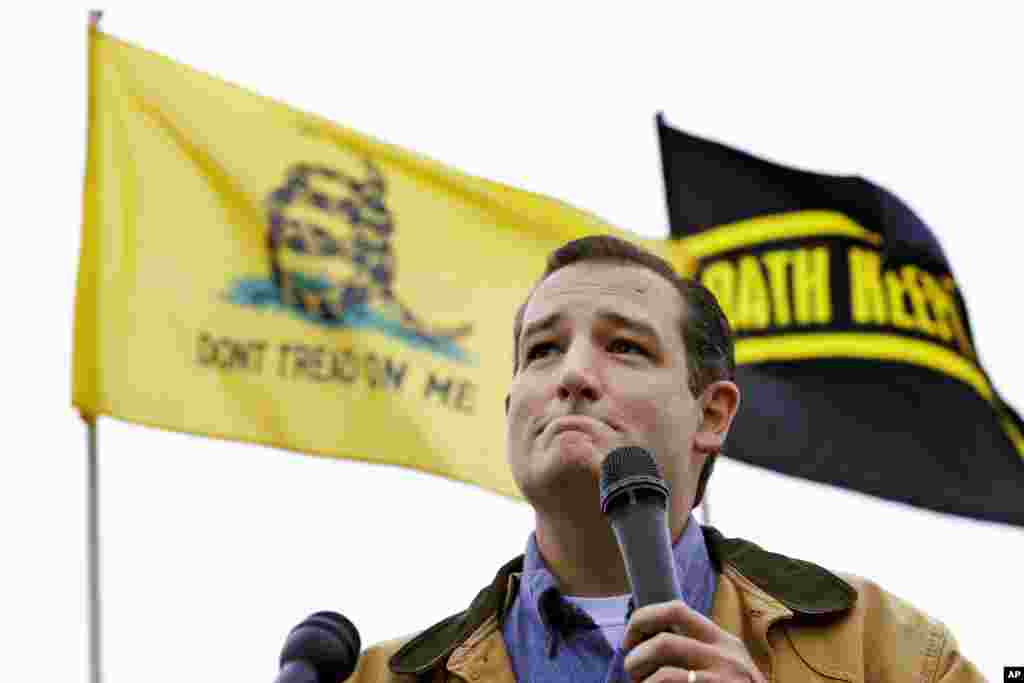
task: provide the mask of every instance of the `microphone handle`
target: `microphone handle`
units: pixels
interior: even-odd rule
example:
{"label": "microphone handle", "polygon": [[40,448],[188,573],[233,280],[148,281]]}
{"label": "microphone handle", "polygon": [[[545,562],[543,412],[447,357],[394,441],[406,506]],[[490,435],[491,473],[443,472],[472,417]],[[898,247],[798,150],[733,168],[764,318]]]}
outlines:
{"label": "microphone handle", "polygon": [[633,504],[619,506],[611,515],[611,524],[619,544],[633,590],[635,607],[681,599],[681,592],[676,574],[664,504],[650,498],[636,500]]}

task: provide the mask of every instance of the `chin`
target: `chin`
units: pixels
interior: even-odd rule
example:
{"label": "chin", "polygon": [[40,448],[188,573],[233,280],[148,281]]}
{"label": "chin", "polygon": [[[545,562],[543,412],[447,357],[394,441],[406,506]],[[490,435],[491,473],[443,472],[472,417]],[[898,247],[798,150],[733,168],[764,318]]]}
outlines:
{"label": "chin", "polygon": [[605,454],[596,451],[592,444],[563,444],[556,451],[545,453],[531,473],[530,481],[520,484],[525,496],[529,499],[560,497],[564,499],[565,495],[576,493],[587,495],[597,495],[601,471],[601,463]]}

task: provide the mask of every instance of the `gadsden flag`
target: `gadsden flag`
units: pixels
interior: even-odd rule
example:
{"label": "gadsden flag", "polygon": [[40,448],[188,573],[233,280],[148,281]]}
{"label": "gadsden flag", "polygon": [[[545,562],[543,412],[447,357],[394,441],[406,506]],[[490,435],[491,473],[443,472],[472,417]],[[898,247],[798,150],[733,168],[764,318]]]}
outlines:
{"label": "gadsden flag", "polygon": [[825,176],[782,166],[666,126],[659,114],[658,125],[672,234],[698,259],[697,277],[715,293],[736,333],[737,376],[744,398],[727,447],[727,456],[784,473],[934,510],[1024,526],[1024,441],[1020,417],[1001,399],[979,361],[965,305],[947,258],[931,231],[899,198],[863,178]]}
{"label": "gadsden flag", "polygon": [[90,34],[90,107],[83,232],[75,314],[73,403],[87,419],[101,414],[166,429],[277,446],[307,453],[391,463],[466,481],[511,496],[518,495],[503,454],[503,401],[511,374],[513,317],[550,251],[570,239],[593,233],[613,233],[644,244],[685,268],[679,244],[630,237],[589,214],[561,202],[475,177],[267,98],[93,29]]}

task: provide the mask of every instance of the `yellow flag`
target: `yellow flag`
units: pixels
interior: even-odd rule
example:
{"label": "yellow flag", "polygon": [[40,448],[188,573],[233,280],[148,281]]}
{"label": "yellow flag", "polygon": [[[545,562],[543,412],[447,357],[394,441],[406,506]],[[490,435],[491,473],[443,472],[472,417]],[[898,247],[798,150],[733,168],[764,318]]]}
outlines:
{"label": "yellow flag", "polygon": [[277,446],[307,453],[388,463],[423,470],[518,496],[504,457],[504,398],[511,374],[513,316],[552,250],[570,239],[597,233],[616,234],[651,248],[689,271],[678,244],[632,237],[562,202],[477,178],[264,97],[91,29],[89,128],[83,235],[75,317],[73,403],[87,419],[103,414],[159,428]]}

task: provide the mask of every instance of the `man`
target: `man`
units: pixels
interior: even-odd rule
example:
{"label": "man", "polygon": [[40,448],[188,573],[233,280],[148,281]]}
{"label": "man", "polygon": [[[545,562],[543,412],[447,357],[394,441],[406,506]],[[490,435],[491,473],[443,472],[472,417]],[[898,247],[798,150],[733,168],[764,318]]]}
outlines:
{"label": "man", "polygon": [[[713,296],[698,283],[678,277],[667,262],[624,241],[602,235],[569,242],[550,256],[547,269],[518,313],[514,328],[514,374],[507,400],[507,455],[515,480],[535,512],[536,526],[524,555],[504,566],[468,609],[413,637],[372,647],[363,654],[353,681],[679,681],[685,683],[724,683],[736,681],[982,681],[974,665],[960,656],[953,636],[940,624],[869,582],[853,577],[842,579],[810,563],[785,558],[697,524],[690,512],[700,500],[714,461],[724,442],[739,404],[730,328]],[[617,543],[599,504],[598,485],[602,458],[621,445],[638,445],[654,455],[670,489],[668,517],[682,600],[629,610],[630,585]]]}

